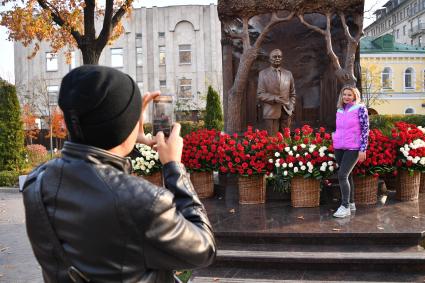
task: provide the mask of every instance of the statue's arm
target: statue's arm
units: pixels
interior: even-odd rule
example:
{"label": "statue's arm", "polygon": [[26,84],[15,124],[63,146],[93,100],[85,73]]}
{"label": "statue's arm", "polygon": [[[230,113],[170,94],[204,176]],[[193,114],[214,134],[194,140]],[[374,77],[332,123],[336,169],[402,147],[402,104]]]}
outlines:
{"label": "statue's arm", "polygon": [[292,105],[293,106],[295,106],[296,100],[296,96],[294,80],[292,73],[291,72],[290,85],[290,89],[289,98]]}
{"label": "statue's arm", "polygon": [[265,83],[265,79],[262,72],[261,74],[260,72],[259,78],[257,90],[257,94],[258,100],[265,103],[272,104],[276,103],[275,98],[275,96],[270,94],[266,92]]}

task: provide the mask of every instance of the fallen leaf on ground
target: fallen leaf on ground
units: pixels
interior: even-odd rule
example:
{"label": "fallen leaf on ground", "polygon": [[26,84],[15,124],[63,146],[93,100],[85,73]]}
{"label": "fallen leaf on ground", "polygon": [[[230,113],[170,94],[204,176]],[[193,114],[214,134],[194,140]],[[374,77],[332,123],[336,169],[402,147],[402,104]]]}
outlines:
{"label": "fallen leaf on ground", "polygon": [[384,230],[384,228],[380,226],[377,226],[377,229],[382,230]]}
{"label": "fallen leaf on ground", "polygon": [[299,216],[296,218],[303,220],[304,220],[304,216]]}
{"label": "fallen leaf on ground", "polygon": [[213,281],[219,281],[221,279],[217,278],[214,278]]}
{"label": "fallen leaf on ground", "polygon": [[420,217],[418,216],[412,216],[412,218],[417,219]]}
{"label": "fallen leaf on ground", "polygon": [[230,209],[229,212],[231,213],[235,213],[235,209]]}
{"label": "fallen leaf on ground", "polygon": [[342,230],[338,228],[334,228],[331,230],[336,231],[340,231]]}

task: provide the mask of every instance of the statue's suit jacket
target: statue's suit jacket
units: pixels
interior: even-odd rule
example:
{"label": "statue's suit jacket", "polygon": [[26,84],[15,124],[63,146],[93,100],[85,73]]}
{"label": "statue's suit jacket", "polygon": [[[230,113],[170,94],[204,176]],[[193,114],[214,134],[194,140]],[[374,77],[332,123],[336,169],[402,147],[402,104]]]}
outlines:
{"label": "statue's suit jacket", "polygon": [[[290,117],[291,116],[295,106],[296,97],[295,93],[294,80],[291,72],[280,67],[282,80],[279,82],[278,74],[276,72],[273,67],[270,67],[260,71],[257,90],[257,96],[259,101],[263,102],[263,119],[279,119],[281,116],[282,107]],[[278,97],[285,102],[283,104],[276,101],[277,96]]]}

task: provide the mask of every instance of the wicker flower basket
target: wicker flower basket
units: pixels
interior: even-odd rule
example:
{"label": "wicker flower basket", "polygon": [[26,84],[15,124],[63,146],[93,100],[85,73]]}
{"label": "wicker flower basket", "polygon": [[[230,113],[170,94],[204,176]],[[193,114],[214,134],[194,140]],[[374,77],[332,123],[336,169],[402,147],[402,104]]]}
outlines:
{"label": "wicker flower basket", "polygon": [[146,175],[142,176],[144,179],[158,186],[163,186],[162,173],[161,171],[154,173],[151,175]]}
{"label": "wicker flower basket", "polygon": [[371,176],[354,176],[354,200],[356,204],[360,204],[369,205],[377,203],[378,185],[378,178]]}
{"label": "wicker flower basket", "polygon": [[417,200],[419,196],[419,189],[420,185],[421,173],[417,171],[414,171],[413,175],[410,175],[408,171],[404,170],[400,170],[399,173],[399,184],[397,188],[396,195],[396,199],[402,201],[406,201]]}
{"label": "wicker flower basket", "polygon": [[420,184],[419,194],[420,193],[425,193],[425,173],[421,173]]}
{"label": "wicker flower basket", "polygon": [[318,207],[320,202],[320,180],[312,179],[308,178],[306,179],[299,176],[295,176],[291,181],[291,205],[294,207]]}
{"label": "wicker flower basket", "polygon": [[190,178],[199,198],[208,198],[213,196],[214,195],[214,191],[213,172],[211,171],[207,172],[191,172],[190,174]]}
{"label": "wicker flower basket", "polygon": [[262,175],[242,176],[238,176],[239,198],[239,204],[260,204],[265,203],[266,195],[266,184],[265,177],[262,173]]}

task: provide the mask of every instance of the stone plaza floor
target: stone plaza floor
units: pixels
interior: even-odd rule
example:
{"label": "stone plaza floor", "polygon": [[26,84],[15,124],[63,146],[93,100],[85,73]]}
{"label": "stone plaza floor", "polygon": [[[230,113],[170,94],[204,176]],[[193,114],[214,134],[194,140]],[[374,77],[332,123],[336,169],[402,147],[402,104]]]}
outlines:
{"label": "stone plaza floor", "polygon": [[[333,211],[337,208],[337,204],[322,205],[318,208],[291,208],[288,202],[275,201],[260,205],[240,205],[236,202],[217,198],[203,200],[219,242],[223,237],[234,237],[242,240],[233,245],[248,245],[253,242],[257,243],[276,240],[277,243],[283,234],[286,239],[305,238],[310,244],[312,240],[326,237],[334,241],[342,238],[344,242],[352,239],[361,243],[363,237],[365,242],[371,239],[391,243],[401,238],[408,242],[413,242],[425,236],[425,195],[421,195],[419,201],[406,202],[388,201],[371,206],[359,206],[355,214],[346,219],[336,219],[332,217]],[[35,283],[42,282],[41,271],[32,253],[25,229],[24,213],[21,195],[14,189],[0,189],[0,282],[15,283],[28,282]],[[321,251],[320,245],[316,245],[309,252]],[[292,247],[296,247],[303,243],[298,242]],[[354,245],[353,249],[359,249],[359,245]]]}

